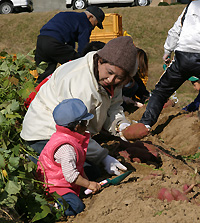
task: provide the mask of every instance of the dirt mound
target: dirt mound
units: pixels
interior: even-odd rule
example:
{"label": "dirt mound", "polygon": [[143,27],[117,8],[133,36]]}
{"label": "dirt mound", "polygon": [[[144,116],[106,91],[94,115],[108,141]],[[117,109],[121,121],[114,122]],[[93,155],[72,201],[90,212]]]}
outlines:
{"label": "dirt mound", "polygon": [[[200,135],[200,122],[196,113],[192,113],[188,114],[181,112],[179,108],[173,107],[163,109],[158,121],[153,127],[150,135],[142,141],[150,141],[159,148],[159,154],[162,162],[159,166],[155,164],[148,165],[144,163],[133,163],[125,159],[120,158],[118,152],[120,149],[118,140],[112,138],[108,140],[108,138],[101,137],[101,144],[109,149],[111,155],[114,155],[130,169],[134,170],[129,176],[118,185],[105,187],[97,194],[86,197],[82,194],[81,196],[86,206],[86,210],[74,218],[68,218],[68,222],[80,223],[94,222],[98,223],[117,222],[130,223],[134,222],[139,223],[144,222],[153,223],[158,222],[162,223],[169,222],[189,222],[193,223],[200,222],[200,216],[199,207],[200,203],[199,188],[200,179],[198,169],[200,159],[198,157],[200,153],[198,152]],[[158,199],[158,191],[164,187],[169,189],[174,188],[182,192],[184,184],[195,185],[192,191],[186,195],[190,201],[177,201],[173,200],[172,202],[162,201]],[[126,113],[128,119],[140,120],[145,108],[142,108],[131,114]],[[105,178],[109,177],[105,172]]]}

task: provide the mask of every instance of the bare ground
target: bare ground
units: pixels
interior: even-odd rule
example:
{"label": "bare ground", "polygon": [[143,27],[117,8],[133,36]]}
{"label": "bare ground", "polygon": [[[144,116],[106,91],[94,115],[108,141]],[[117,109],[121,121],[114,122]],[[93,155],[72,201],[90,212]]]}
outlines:
{"label": "bare ground", "polygon": [[[188,114],[181,112],[181,108],[175,107],[164,108],[156,125],[152,129],[151,134],[142,141],[150,141],[160,149],[159,153],[161,161],[160,165],[156,164],[134,163],[127,160],[123,160],[118,153],[118,159],[123,162],[128,168],[134,170],[129,176],[118,185],[113,185],[104,188],[97,194],[86,197],[82,193],[82,197],[86,207],[85,211],[73,218],[63,219],[64,222],[85,223],[92,222],[99,223],[116,222],[131,223],[133,222],[138,223],[145,222],[149,223],[182,222],[193,223],[200,222],[200,214],[199,210],[200,200],[200,190],[197,184],[200,183],[199,172],[199,165],[200,159],[197,157],[200,147],[199,141],[200,137],[200,121],[198,118],[197,112]],[[174,188],[182,192],[184,184],[196,184],[191,192],[187,194],[189,201],[175,201],[167,202],[166,200],[162,201],[157,198],[159,190],[164,187],[169,189]],[[102,145],[110,149],[110,154],[115,155],[120,150],[117,139],[112,139],[101,137]],[[125,113],[129,119],[139,120],[145,108],[142,108],[133,113]],[[105,174],[105,178],[109,177]]]}

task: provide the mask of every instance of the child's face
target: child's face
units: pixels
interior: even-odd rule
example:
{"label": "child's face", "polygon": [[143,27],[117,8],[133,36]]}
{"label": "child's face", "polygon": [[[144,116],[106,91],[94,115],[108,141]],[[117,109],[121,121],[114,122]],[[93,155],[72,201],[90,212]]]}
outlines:
{"label": "child's face", "polygon": [[87,120],[83,120],[77,125],[76,129],[76,133],[77,132],[82,135],[84,135],[87,128],[87,125],[88,121]]}
{"label": "child's face", "polygon": [[196,89],[198,91],[200,91],[200,83],[198,82],[195,82],[193,85],[195,90]]}

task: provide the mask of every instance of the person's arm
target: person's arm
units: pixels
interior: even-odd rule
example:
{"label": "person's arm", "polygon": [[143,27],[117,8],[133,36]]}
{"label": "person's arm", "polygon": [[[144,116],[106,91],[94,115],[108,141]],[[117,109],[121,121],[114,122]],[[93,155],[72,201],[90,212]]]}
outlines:
{"label": "person's arm", "polygon": [[114,97],[111,100],[111,104],[109,109],[107,113],[108,115],[103,127],[104,129],[110,132],[114,135],[119,136],[117,132],[116,131],[117,126],[122,123],[128,123],[126,124],[130,125],[130,122],[127,120],[123,111],[123,107],[121,105],[123,102],[122,93],[122,89],[118,88],[119,89],[115,89]]}
{"label": "person's arm", "polygon": [[172,28],[168,31],[168,35],[164,45],[164,54],[163,59],[164,61],[168,60],[171,56],[172,51],[173,52],[177,45],[180,35],[182,29],[181,20],[182,17],[184,13],[185,9],[184,9],[182,13],[178,18],[176,22],[174,24]]}
{"label": "person's arm", "polygon": [[73,182],[78,185],[84,187],[93,191],[93,193],[97,192],[101,187],[102,186],[98,183],[91,181],[90,182],[84,172],[83,177],[77,169],[76,166],[76,154],[74,149],[71,145],[67,144],[64,144],[58,149],[54,155],[55,161],[61,164],[62,169],[64,177],[65,177],[66,181],[73,183]]}
{"label": "person's arm", "polygon": [[79,34],[78,39],[78,53],[81,54],[86,45],[90,42],[89,41],[91,33],[88,29],[87,29],[83,31]]}
{"label": "person's arm", "polygon": [[80,22],[78,33],[79,31],[78,36],[78,50],[79,54],[81,54],[86,45],[89,43],[90,36],[92,31],[92,26],[85,14],[84,12],[82,19],[81,24]]}
{"label": "person's arm", "polygon": [[85,188],[89,189],[93,191],[93,193],[97,192],[101,187],[102,186],[98,183],[93,181],[89,181],[89,180],[83,177],[79,174],[76,180],[75,179],[75,184]]}
{"label": "person's arm", "polygon": [[80,173],[79,172],[76,167],[76,154],[74,148],[69,144],[63,144],[63,145],[59,147],[59,148],[55,153],[54,155],[55,161],[61,164],[63,174],[67,182],[68,181],[69,183],[73,183],[76,179]]}

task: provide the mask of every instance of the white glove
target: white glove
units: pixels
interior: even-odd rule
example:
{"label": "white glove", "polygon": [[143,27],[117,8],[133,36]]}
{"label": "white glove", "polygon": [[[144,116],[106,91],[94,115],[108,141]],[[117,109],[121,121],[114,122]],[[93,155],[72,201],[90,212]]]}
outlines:
{"label": "white glove", "polygon": [[105,170],[110,174],[120,175],[119,169],[125,171],[128,169],[117,160],[109,155],[108,154],[102,162],[104,165]]}

